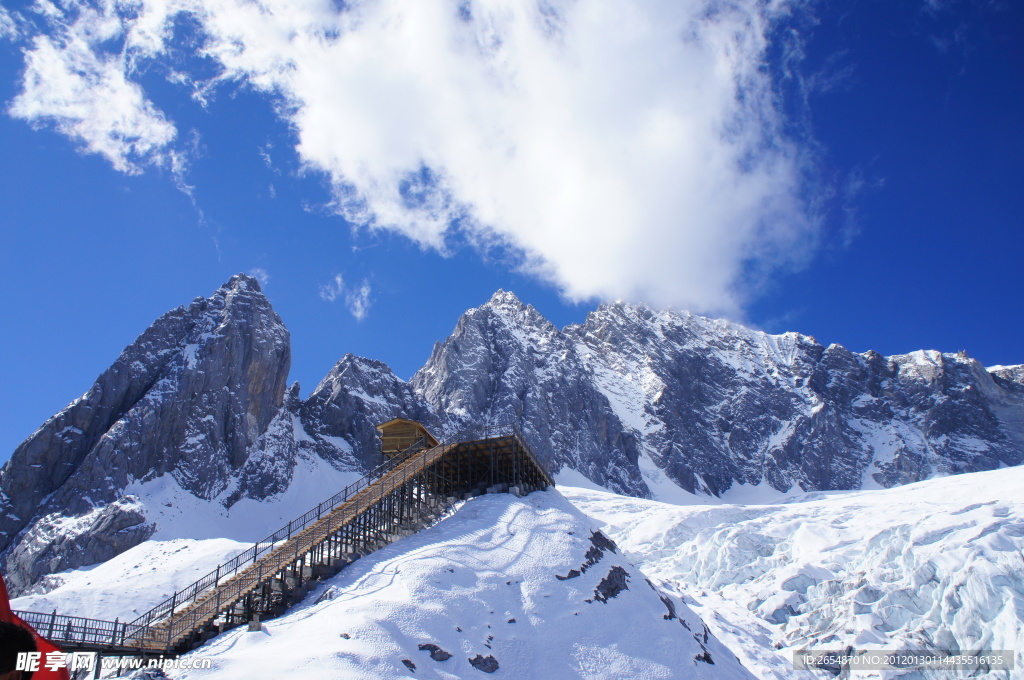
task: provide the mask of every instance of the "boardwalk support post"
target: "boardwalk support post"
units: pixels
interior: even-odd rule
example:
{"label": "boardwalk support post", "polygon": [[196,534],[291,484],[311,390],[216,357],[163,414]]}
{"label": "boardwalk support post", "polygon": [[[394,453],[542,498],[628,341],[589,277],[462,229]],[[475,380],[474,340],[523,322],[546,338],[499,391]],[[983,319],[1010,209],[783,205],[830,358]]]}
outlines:
{"label": "boardwalk support post", "polygon": [[304,581],[326,578],[348,563],[432,523],[458,499],[502,491],[525,493],[553,485],[551,477],[530,451],[514,426],[470,430],[433,446],[419,446],[395,453],[380,467],[282,528],[129,623],[100,621],[28,612],[18,613],[39,630],[48,629],[48,637],[65,647],[131,655],[170,654],[194,645],[221,616],[228,625],[278,614],[301,598]]}

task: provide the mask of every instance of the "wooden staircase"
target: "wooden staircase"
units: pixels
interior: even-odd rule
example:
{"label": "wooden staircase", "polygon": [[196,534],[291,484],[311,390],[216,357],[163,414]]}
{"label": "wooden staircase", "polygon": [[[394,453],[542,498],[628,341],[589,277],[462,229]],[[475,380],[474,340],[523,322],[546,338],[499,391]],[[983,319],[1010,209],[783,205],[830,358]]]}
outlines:
{"label": "wooden staircase", "polygon": [[[259,617],[269,618],[280,614],[305,596],[311,583],[333,575],[347,564],[430,524],[458,499],[483,493],[508,491],[519,494],[553,485],[553,481],[513,427],[497,426],[463,432],[432,447],[421,441],[288,525],[153,608],[131,623],[92,622],[107,649],[125,653],[173,655],[189,650],[215,634]],[[35,621],[58,615],[22,613]],[[56,634],[54,643],[69,644]]]}
{"label": "wooden staircase", "polygon": [[[422,473],[423,469],[443,456],[447,446],[441,445],[409,458],[379,479],[360,490],[348,501],[286,541],[253,564],[222,582],[182,609],[172,613],[170,617],[148,628],[144,646],[175,649],[194,633],[210,624],[226,609],[234,607],[243,597],[273,579],[282,580],[282,573],[306,566],[304,559],[310,552],[340,528],[351,523],[401,486],[408,484],[410,477]],[[387,535],[382,535],[380,544],[388,544]],[[427,503],[434,509],[438,505]],[[302,578],[301,574],[289,578]]]}

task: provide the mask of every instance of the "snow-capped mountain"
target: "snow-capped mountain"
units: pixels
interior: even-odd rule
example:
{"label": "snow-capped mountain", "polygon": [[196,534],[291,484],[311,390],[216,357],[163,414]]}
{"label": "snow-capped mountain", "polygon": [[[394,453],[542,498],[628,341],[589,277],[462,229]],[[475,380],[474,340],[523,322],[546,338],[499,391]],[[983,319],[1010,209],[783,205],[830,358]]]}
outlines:
{"label": "snow-capped mountain", "polygon": [[229,487],[234,472],[245,463],[249,447],[260,437],[281,407],[290,361],[289,334],[253,279],[235,277],[212,296],[166,313],[130,345],[84,395],[53,417],[16,449],[0,476],[0,540],[8,581],[16,592],[47,573],[107,559],[149,537],[155,528],[147,522],[145,509],[121,492],[132,482],[168,475],[186,492],[200,499],[213,499]]}
{"label": "snow-capped mountain", "polygon": [[625,495],[671,500],[697,493],[716,498],[753,486],[780,491],[889,487],[943,474],[992,469],[1024,462],[1024,367],[996,367],[989,371],[967,356],[924,352],[886,358],[874,352],[859,354],[797,334],[771,335],[723,321],[620,303],[602,305],[581,324],[558,329],[511,293],[500,291],[487,303],[462,315],[450,337],[437,344],[427,364],[406,383],[381,362],[349,355],[342,358],[304,401],[297,385],[285,389],[290,359],[288,332],[253,278],[237,275],[211,296],[165,314],[128,347],[87,393],[52,418],[22,444],[0,472],[0,551],[11,590],[23,593],[48,574],[105,560],[151,537],[166,539],[216,536],[249,541],[261,538],[370,468],[377,460],[374,425],[397,416],[419,419],[440,434],[471,425],[515,422],[540,458],[564,479],[584,479]]}
{"label": "snow-capped mountain", "polygon": [[457,430],[473,424],[514,422],[519,425],[534,451],[556,471],[568,467],[609,488],[632,495],[649,495],[638,466],[642,442],[641,433],[634,429],[608,398],[600,377],[591,370],[572,330],[560,331],[533,308],[522,304],[512,293],[498,291],[487,304],[464,313],[450,338],[436,345],[426,365],[415,374],[410,383],[435,412],[446,414]]}
{"label": "snow-capped mountain", "polygon": [[875,352],[855,354],[836,344],[826,347],[801,334],[770,335],[725,321],[619,303],[602,305],[581,324],[559,330],[510,293],[499,292],[486,304],[463,315],[450,338],[436,346],[428,362],[410,382],[435,410],[463,423],[517,421],[539,455],[556,469],[567,467],[612,490],[638,496],[670,497],[680,489],[719,496],[738,486],[766,484],[779,491],[891,487],[943,474],[990,469],[1024,462],[1024,370],[1002,367],[989,371],[965,355],[924,351],[886,358]]}
{"label": "snow-capped mountain", "polygon": [[442,428],[435,415],[408,383],[397,378],[387,365],[381,362],[348,354],[337,363],[301,405],[298,411],[304,430],[318,441],[317,451],[325,456],[332,455],[332,450],[342,449],[352,451],[353,463],[368,471],[380,463],[380,455],[375,426],[395,417],[403,417],[419,421],[440,432]]}
{"label": "snow-capped mountain", "polygon": [[85,394],[50,419],[18,447],[0,474],[0,550],[8,585],[14,593],[22,592],[50,573],[104,561],[151,537],[166,539],[220,536],[247,541],[258,540],[362,475],[371,460],[373,424],[408,411],[409,387],[376,362],[346,356],[305,402],[299,399],[297,384],[286,390],[290,354],[289,333],[253,278],[238,274],[212,295],[166,313],[129,346]]}

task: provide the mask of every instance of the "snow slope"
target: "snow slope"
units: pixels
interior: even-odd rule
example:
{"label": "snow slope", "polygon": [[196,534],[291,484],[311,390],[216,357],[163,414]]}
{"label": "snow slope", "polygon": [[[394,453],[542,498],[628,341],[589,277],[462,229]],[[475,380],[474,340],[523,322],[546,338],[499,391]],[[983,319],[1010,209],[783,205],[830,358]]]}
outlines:
{"label": "snow slope", "polygon": [[131,621],[171,595],[174,591],[184,588],[249,547],[249,544],[225,539],[191,540],[186,538],[165,541],[149,540],[103,563],[51,575],[46,578],[48,585],[57,587],[42,595],[28,595],[12,599],[11,604],[14,610],[48,613],[57,609],[58,613],[105,620]]}
{"label": "snow slope", "polygon": [[[760,678],[799,678],[792,668],[792,651],[810,647],[875,649],[1016,650],[1015,671],[975,671],[971,677],[999,678],[1024,677],[1024,494],[1024,468],[1017,467],[934,479],[888,490],[812,493],[780,505],[675,506],[587,489],[561,489],[576,506],[598,521],[632,561],[660,586],[681,596]],[[949,674],[913,672],[901,675],[863,672],[857,678],[949,678]]]}
{"label": "snow slope", "polygon": [[753,678],[684,604],[655,590],[640,572],[599,535],[592,535],[591,522],[553,490],[521,498],[503,494],[475,498],[438,524],[360,560],[315,590],[304,603],[282,617],[267,622],[259,633],[240,628],[221,635],[190,654],[213,659],[212,670],[171,671],[172,677],[226,680],[280,677],[369,679],[404,678],[483,678],[490,668],[494,677],[520,680],[700,678],[706,679]]}
{"label": "snow slope", "polygon": [[359,473],[340,471],[323,459],[300,450],[289,473],[290,483],[284,491],[260,501],[243,498],[227,509],[218,498],[211,500],[200,499],[184,490],[171,475],[163,475],[143,483],[133,482],[127,489],[132,505],[139,508],[155,528],[152,538],[104,562],[47,575],[25,595],[12,600],[15,609],[42,612],[59,611],[89,618],[131,620],[251,546],[255,542],[265,538],[359,478]]}
{"label": "snow slope", "polygon": [[[522,499],[503,494],[472,499],[438,524],[359,561],[314,591],[303,604],[254,633],[240,628],[212,640],[191,655],[213,659],[211,671],[171,671],[173,678],[249,678],[288,676],[316,678],[477,678],[493,657],[496,678],[724,678],[807,679],[831,676],[792,670],[792,651],[809,647],[877,649],[1016,650],[1016,670],[961,675],[992,679],[1024,678],[1024,499],[1024,467],[927,480],[898,489],[804,494],[773,505],[706,504],[672,505],[577,487],[536,493]],[[134,615],[244,547],[229,540],[148,541],[104,564],[58,575],[64,584],[46,595],[17,598],[14,608],[123,619]],[[949,673],[856,673],[859,678],[948,678]],[[592,531],[595,526],[620,545],[622,554]]]}
{"label": "snow slope", "polygon": [[164,475],[142,483],[134,482],[126,488],[125,493],[135,497],[144,509],[146,520],[155,526],[153,538],[159,540],[182,538],[200,539],[225,538],[251,543],[261,540],[363,476],[360,472],[338,470],[327,461],[306,451],[298,451],[288,473],[290,483],[279,493],[260,500],[243,498],[227,508],[222,501],[234,490],[231,486],[220,496],[211,500],[201,499],[183,489],[171,475]]}

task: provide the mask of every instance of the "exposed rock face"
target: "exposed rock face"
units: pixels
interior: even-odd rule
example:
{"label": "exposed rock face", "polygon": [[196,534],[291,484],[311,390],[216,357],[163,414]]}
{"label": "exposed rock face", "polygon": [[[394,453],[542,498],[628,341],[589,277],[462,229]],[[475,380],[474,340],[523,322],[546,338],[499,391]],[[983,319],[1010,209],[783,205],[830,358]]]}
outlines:
{"label": "exposed rock face", "polygon": [[[100,521],[77,521],[118,500],[127,484],[170,473],[182,488],[200,498],[211,499],[227,489],[235,472],[247,461],[248,452],[281,407],[290,363],[289,333],[262,293],[256,280],[239,274],[212,295],[165,314],[131,344],[85,394],[56,415],[18,447],[0,474],[0,550],[10,546],[19,532],[27,532],[5,559],[8,581],[15,593],[41,573],[93,563],[146,539],[153,529],[138,528],[124,533],[140,517],[130,513]],[[67,529],[56,533],[46,527],[57,524]]]}
{"label": "exposed rock face", "polygon": [[923,351],[886,358],[874,352],[855,354],[836,344],[825,348],[809,337],[793,333],[773,336],[728,323],[685,314],[657,313],[643,307],[611,305],[598,308],[582,326],[566,329],[593,350],[594,371],[612,391],[619,385],[644,385],[629,396],[634,422],[644,434],[645,447],[655,464],[687,490],[705,490],[718,495],[737,482],[756,484],[764,480],[780,491],[798,485],[807,490],[852,489],[867,485],[892,486],[920,480],[937,472],[956,473],[1024,463],[1024,403],[1018,390],[1006,388],[977,362],[965,356]]}
{"label": "exposed rock face", "polygon": [[84,565],[108,560],[150,538],[155,528],[147,521],[145,510],[133,496],[125,496],[112,503],[98,506],[93,510],[77,517],[70,518],[58,512],[51,513],[33,522],[12,547],[6,558],[8,582],[15,591],[23,593],[27,587],[49,574]]}
{"label": "exposed rock face", "polygon": [[396,417],[403,417],[419,421],[437,434],[442,430],[441,424],[431,408],[417,395],[409,384],[397,378],[386,364],[348,354],[335,365],[298,410],[305,431],[316,441],[313,445],[317,455],[332,461],[341,450],[350,454],[346,461],[355,463],[365,470],[369,470],[382,463],[377,438],[376,425]]}
{"label": "exposed rock face", "polygon": [[368,471],[380,463],[375,425],[397,416],[420,420],[439,437],[482,424],[514,423],[551,470],[573,469],[612,490],[642,497],[679,491],[720,495],[739,484],[767,484],[779,491],[844,489],[905,484],[933,475],[990,469],[1024,462],[1024,366],[986,368],[965,356],[922,351],[888,358],[873,352],[859,354],[794,333],[770,335],[726,322],[621,303],[602,305],[581,324],[558,329],[512,294],[499,291],[489,302],[464,314],[450,337],[436,345],[428,363],[406,384],[381,362],[346,354],[303,402],[297,384],[285,391],[290,359],[288,332],[253,279],[239,274],[211,296],[165,314],[128,347],[90,390],[26,439],[0,473],[0,548],[9,586],[16,595],[48,573],[105,560],[153,535],[145,502],[131,496],[127,487],[166,475],[186,493],[228,509],[243,498],[265,500],[291,489],[298,459],[320,459],[339,471]]}
{"label": "exposed rock face", "polygon": [[[265,499],[285,492],[291,484],[293,471],[299,454],[323,459],[337,469],[368,472],[382,463],[377,436],[376,425],[399,416],[418,420],[439,433],[444,428],[429,406],[415,394],[410,385],[396,377],[384,363],[348,354],[338,362],[305,401],[301,400],[297,383],[286,393],[283,406],[256,442],[250,447],[247,460],[236,478],[238,482],[224,502],[229,506],[241,498]],[[324,499],[308,499],[314,502]]]}
{"label": "exposed rock face", "polygon": [[573,336],[562,333],[530,306],[523,305],[513,294],[500,291],[483,307],[468,311],[459,321],[452,336],[436,346],[427,364],[411,379],[411,384],[438,413],[446,413],[456,427],[509,423],[517,423],[536,454],[556,471],[567,465],[612,490],[632,495],[648,494],[638,469],[639,443],[636,432],[628,431],[585,366],[586,359]]}
{"label": "exposed rock face", "polygon": [[938,472],[950,474],[1024,463],[1024,369],[1002,366],[990,372],[967,356],[922,351],[888,358],[873,352],[855,354],[836,344],[825,348],[810,337],[794,333],[771,335],[726,322],[683,313],[657,312],[642,305],[603,304],[582,323],[560,331],[509,293],[499,292],[486,305],[465,314],[448,340],[437,345],[428,363],[412,378],[412,384],[434,408],[463,423],[516,421],[538,454],[556,469],[566,466],[613,490],[643,496],[665,476],[687,491],[720,495],[736,484],[768,484],[781,492],[798,485],[806,490],[852,489],[867,485],[891,486],[917,481]]}

